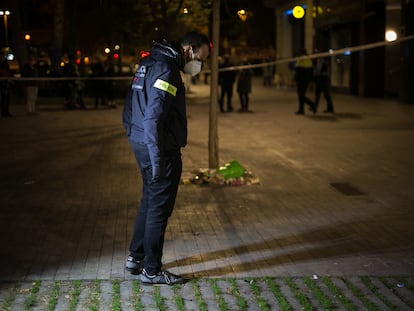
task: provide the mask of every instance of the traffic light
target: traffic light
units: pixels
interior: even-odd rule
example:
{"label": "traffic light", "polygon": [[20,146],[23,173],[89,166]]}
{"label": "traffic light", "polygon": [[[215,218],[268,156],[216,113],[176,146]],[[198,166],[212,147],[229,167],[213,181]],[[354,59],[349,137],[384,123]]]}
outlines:
{"label": "traffic light", "polygon": [[26,47],[26,49],[29,56],[32,52],[31,37],[32,36],[28,33],[25,33],[27,34],[24,34],[24,38]]}
{"label": "traffic light", "polygon": [[120,45],[116,44],[114,47],[113,59],[116,60],[120,61],[120,55],[121,49]]}

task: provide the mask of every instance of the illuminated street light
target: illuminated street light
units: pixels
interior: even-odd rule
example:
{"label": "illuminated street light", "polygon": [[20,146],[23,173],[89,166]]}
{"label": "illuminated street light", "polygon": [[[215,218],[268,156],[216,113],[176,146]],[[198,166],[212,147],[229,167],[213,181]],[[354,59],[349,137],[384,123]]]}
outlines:
{"label": "illuminated street light", "polygon": [[385,38],[387,42],[391,42],[396,41],[398,37],[396,32],[393,30],[387,30],[385,34]]}
{"label": "illuminated street light", "polygon": [[237,12],[237,13],[239,17],[243,22],[246,21],[247,17],[247,12],[243,9],[242,9]]}
{"label": "illuminated street light", "polygon": [[2,14],[4,22],[5,36],[5,46],[7,47],[9,46],[8,41],[8,16],[11,14],[10,11],[6,10],[0,10],[0,17]]}
{"label": "illuminated street light", "polygon": [[292,14],[294,18],[299,19],[303,18],[305,14],[305,9],[301,6],[295,6],[292,10]]}
{"label": "illuminated street light", "polygon": [[184,8],[183,11],[184,14],[188,14],[189,12],[188,8]]}

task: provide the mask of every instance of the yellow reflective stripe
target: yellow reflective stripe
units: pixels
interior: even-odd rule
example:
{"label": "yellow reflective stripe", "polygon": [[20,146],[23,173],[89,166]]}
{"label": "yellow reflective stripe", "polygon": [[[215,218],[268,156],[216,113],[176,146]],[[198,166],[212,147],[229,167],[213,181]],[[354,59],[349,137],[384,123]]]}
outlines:
{"label": "yellow reflective stripe", "polygon": [[313,64],[311,60],[307,58],[302,58],[297,61],[297,67],[310,68],[314,67],[313,66]]}
{"label": "yellow reflective stripe", "polygon": [[177,87],[167,82],[160,79],[157,79],[155,83],[154,82],[154,87],[159,89],[165,91],[174,96],[176,96],[177,91]]}

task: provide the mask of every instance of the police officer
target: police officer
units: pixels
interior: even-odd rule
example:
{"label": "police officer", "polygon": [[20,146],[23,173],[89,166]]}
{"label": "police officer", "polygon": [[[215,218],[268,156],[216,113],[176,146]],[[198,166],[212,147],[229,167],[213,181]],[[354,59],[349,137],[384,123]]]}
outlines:
{"label": "police officer", "polygon": [[140,206],[136,216],[133,234],[130,246],[130,254],[126,261],[126,269],[133,274],[140,274],[141,282],[147,284],[166,284],[170,285],[182,283],[185,279],[162,269],[162,260],[164,237],[168,219],[172,213],[181,176],[182,164],[180,149],[186,145],[187,139],[187,122],[185,100],[185,88],[181,76],[180,71],[194,76],[201,71],[202,63],[210,54],[210,42],[206,36],[195,32],[191,32],[182,37],[176,45],[165,42],[155,42],[150,51],[150,55],[142,59],[131,84],[131,88],[126,98],[123,114],[123,123],[142,176],[143,188]]}
{"label": "police officer", "polygon": [[313,65],[312,60],[307,57],[306,49],[301,49],[300,52],[301,56],[298,60],[295,65],[295,79],[297,86],[297,92],[299,103],[299,108],[296,114],[300,115],[304,115],[304,107],[305,103],[309,105],[310,110],[316,113],[316,108],[315,103],[306,96],[306,92],[308,87],[312,80],[313,76]]}

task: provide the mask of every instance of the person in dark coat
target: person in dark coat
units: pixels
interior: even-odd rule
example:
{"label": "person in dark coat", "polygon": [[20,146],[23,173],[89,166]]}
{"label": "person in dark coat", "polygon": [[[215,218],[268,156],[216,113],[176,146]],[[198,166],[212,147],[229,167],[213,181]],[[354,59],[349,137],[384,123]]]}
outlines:
{"label": "person in dark coat", "polygon": [[[253,74],[252,69],[248,68],[239,71],[237,81],[237,91],[239,96],[240,102],[240,108],[239,112],[249,112],[249,94],[251,93],[252,87],[251,79]],[[242,64],[247,65],[246,61]]]}
{"label": "person in dark coat", "polygon": [[304,115],[304,107],[305,103],[309,106],[311,111],[316,112],[315,103],[307,97],[306,94],[309,85],[312,81],[313,77],[313,65],[312,60],[307,57],[306,49],[300,50],[301,56],[297,61],[295,65],[295,79],[297,86],[297,91],[299,103],[299,108],[296,114],[300,115]]}
{"label": "person in dark coat", "polygon": [[92,72],[92,77],[97,79],[92,79],[90,83],[90,91],[95,100],[95,108],[98,108],[100,102],[101,106],[105,106],[105,82],[106,81],[98,79],[103,77],[104,77],[105,73],[104,63],[102,62],[100,58],[96,56],[93,64],[91,68]]}
{"label": "person in dark coat", "polygon": [[116,108],[115,95],[115,80],[110,79],[110,77],[114,77],[115,75],[115,67],[114,62],[110,59],[108,59],[104,64],[104,76],[108,79],[104,81],[105,92],[105,96],[108,101],[107,103],[107,107],[110,108]]}
{"label": "person in dark coat", "polygon": [[66,93],[64,106],[69,109],[73,109],[80,108],[83,102],[79,101],[80,97],[79,96],[79,90],[78,86],[79,80],[73,78],[80,78],[80,74],[78,70],[78,67],[74,59],[75,58],[70,58],[68,62],[64,66],[62,70],[63,76],[69,78],[66,82]]}
{"label": "person in dark coat", "polygon": [[321,94],[323,94],[325,99],[327,103],[327,108],[323,111],[326,113],[334,113],[334,109],[330,89],[330,80],[329,67],[325,58],[318,58],[316,61],[316,65],[314,70],[315,92],[315,110],[317,110]]}
{"label": "person in dark coat", "polygon": [[[228,70],[224,71],[219,71],[219,83],[221,87],[221,92],[219,104],[221,112],[225,112],[224,105],[224,99],[227,98],[227,111],[229,112],[233,111],[232,101],[233,89],[236,74],[234,70]],[[231,66],[230,59],[229,55],[225,55],[223,64],[220,66],[220,70]]]}
{"label": "person in dark coat", "polygon": [[166,42],[155,42],[150,51],[150,55],[142,59],[133,79],[129,92],[125,100],[123,114],[123,123],[132,149],[141,172],[143,189],[140,205],[136,218],[130,246],[130,253],[126,261],[126,269],[134,274],[140,274],[141,282],[145,284],[166,284],[171,285],[184,282],[183,278],[162,269],[162,261],[164,238],[168,220],[173,210],[182,171],[181,148],[187,144],[187,121],[185,99],[185,87],[181,77],[181,71],[195,77],[201,70],[202,63],[210,54],[210,43],[207,37],[201,34],[191,32],[183,37],[176,45]]}
{"label": "person in dark coat", "polygon": [[[36,114],[36,102],[38,95],[38,82],[34,80],[30,80],[28,81],[24,81],[23,89],[24,91],[24,95],[26,103],[26,112],[29,114]],[[24,65],[22,69],[22,74],[21,72],[23,78],[37,78],[39,75],[37,65],[37,61],[35,57],[31,56],[28,63]]]}
{"label": "person in dark coat", "polygon": [[10,102],[11,80],[7,79],[7,78],[12,76],[12,74],[8,63],[6,59],[2,53],[0,53],[0,77],[5,79],[0,79],[0,96],[1,116],[4,117],[12,117],[12,115],[9,110],[10,104]]}

